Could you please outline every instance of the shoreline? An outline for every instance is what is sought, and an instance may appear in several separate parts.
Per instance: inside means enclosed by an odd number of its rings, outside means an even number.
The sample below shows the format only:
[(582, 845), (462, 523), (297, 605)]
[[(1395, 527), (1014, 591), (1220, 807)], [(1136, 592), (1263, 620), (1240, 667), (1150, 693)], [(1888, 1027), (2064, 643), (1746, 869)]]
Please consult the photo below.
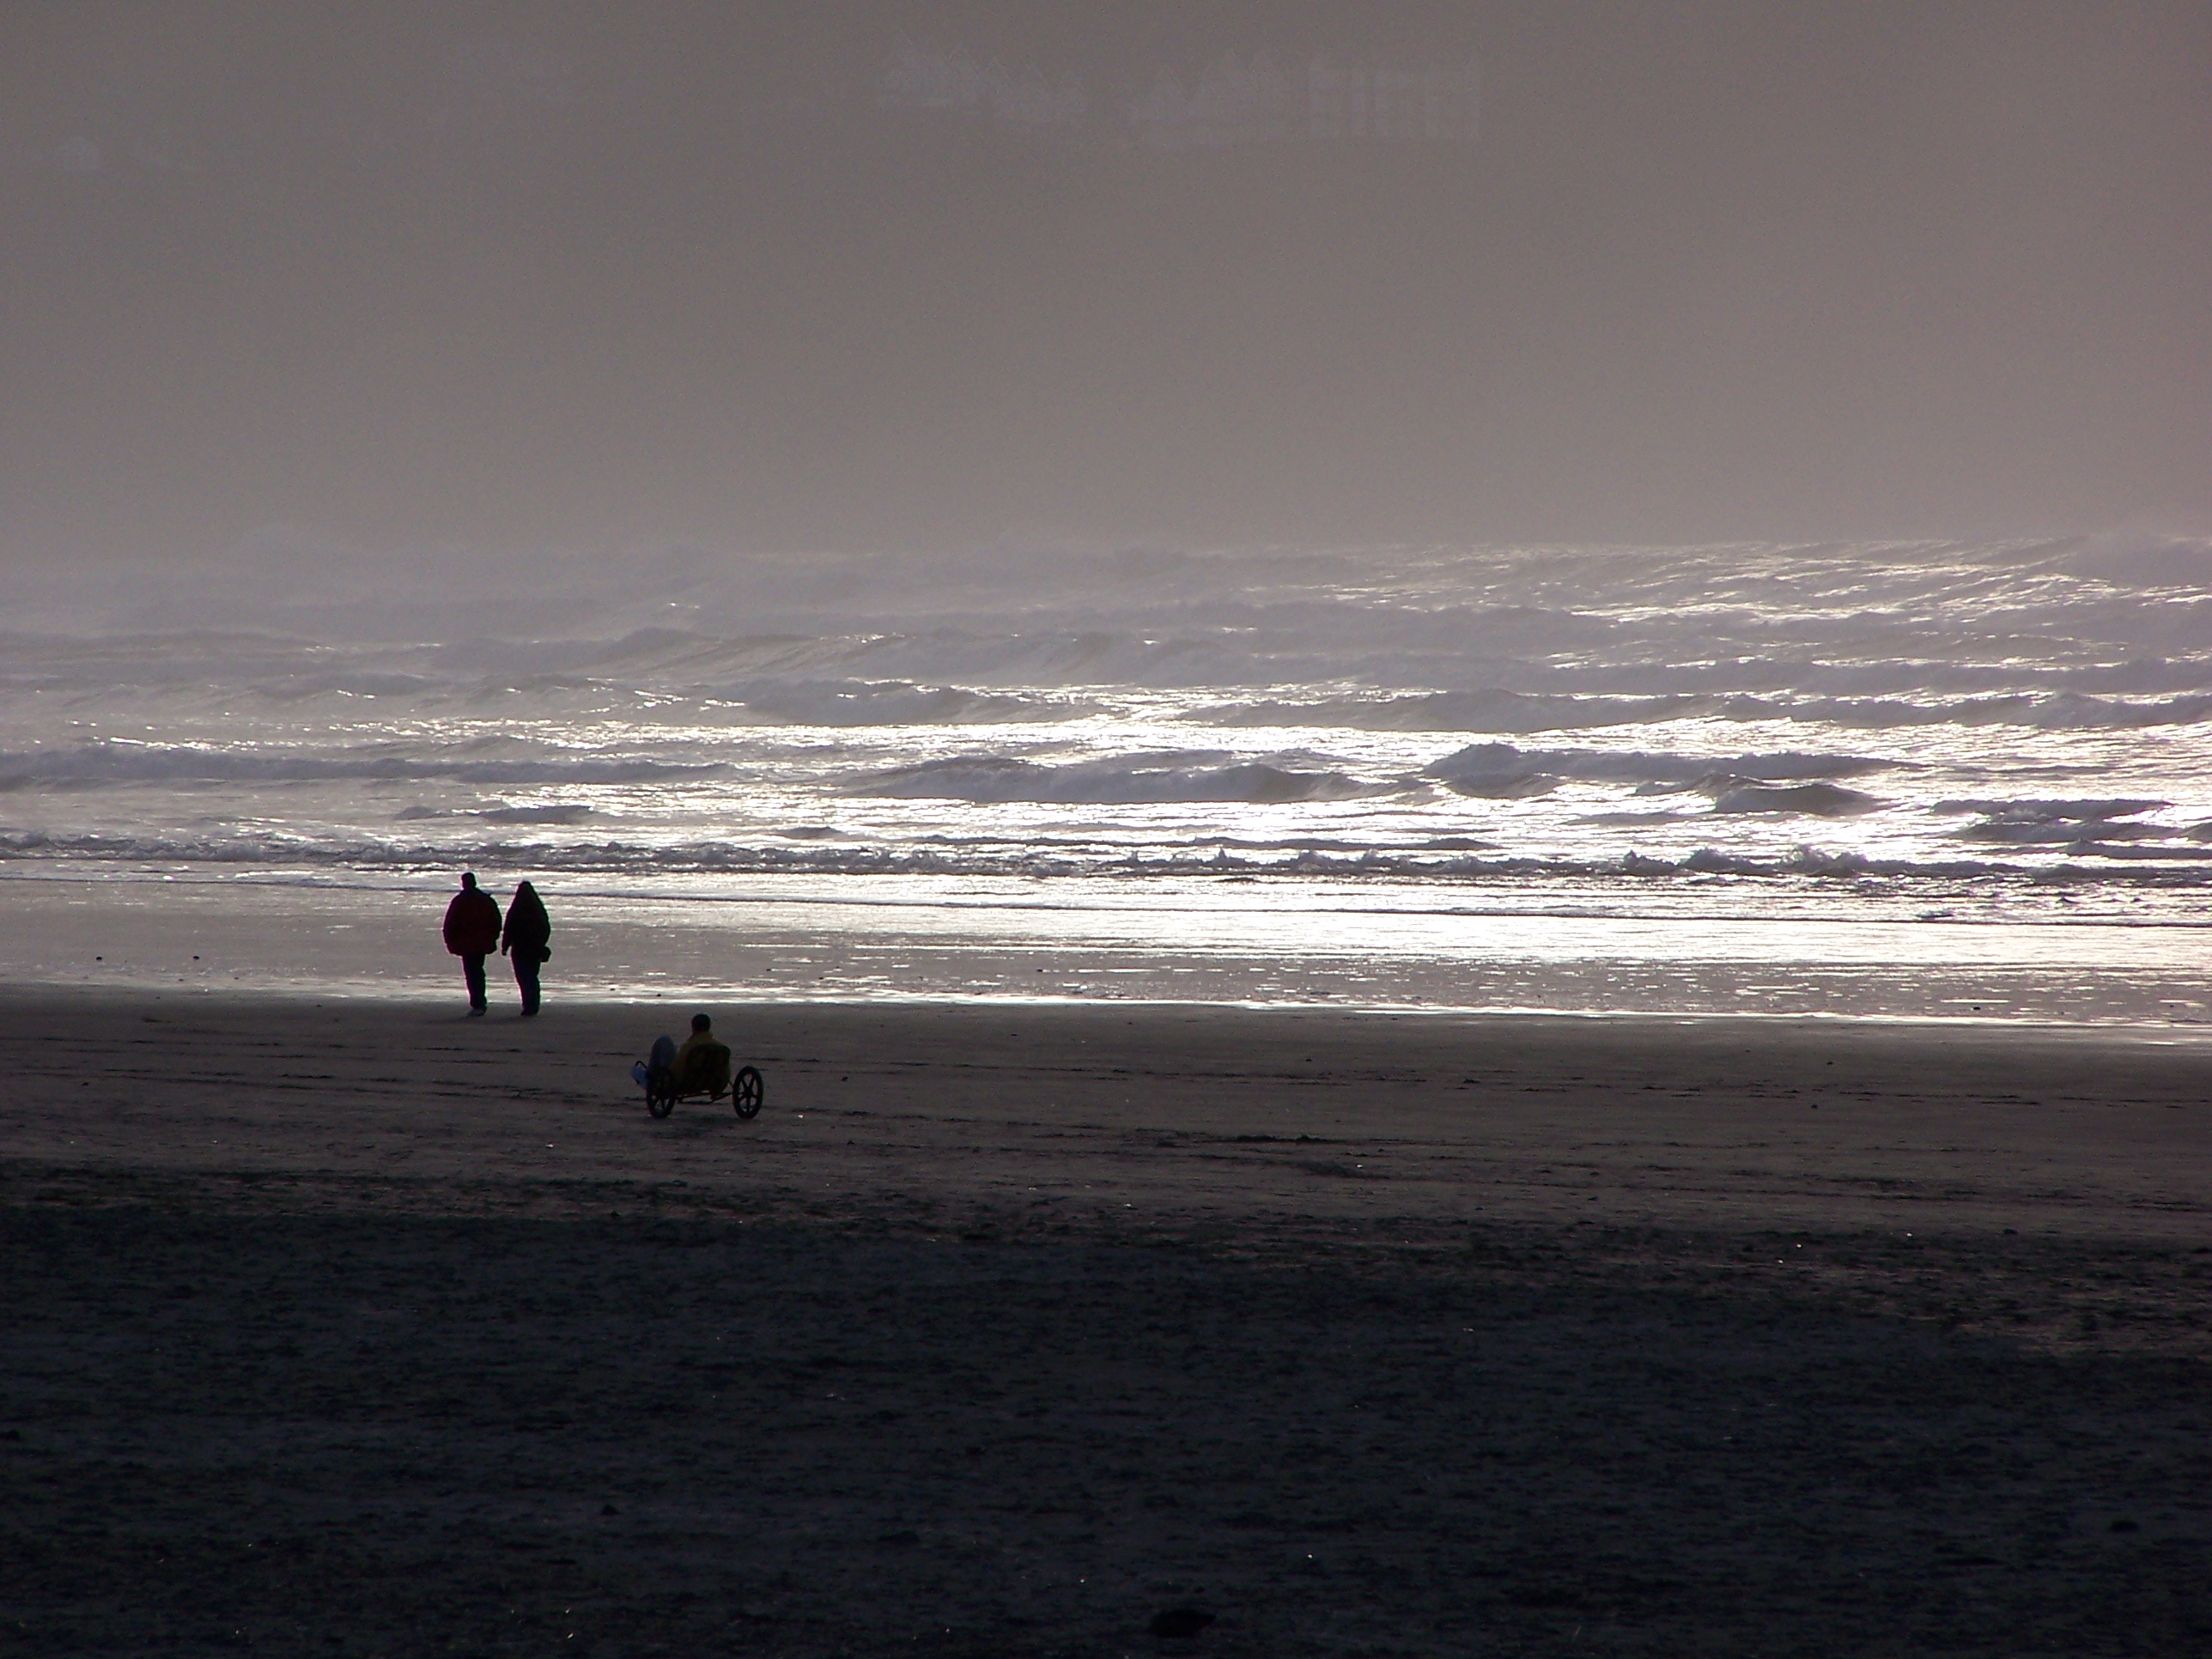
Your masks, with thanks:
[[(1526, 1022), (1609, 1027), (1877, 1030), (2034, 1036), (2078, 1044), (2212, 1048), (2212, 1021), (2142, 1019), (2086, 1021), (1991, 1014), (1787, 1010), (1589, 1008), (1189, 999), (951, 991), (756, 994), (757, 988), (708, 986), (688, 991), (571, 994), (558, 997), (547, 983), (546, 1018), (564, 1011), (596, 1018), (614, 1012), (702, 1004), (792, 1012), (855, 1010), (928, 1012), (982, 1008), (1154, 1016), (1207, 1013), (1477, 1024)], [(420, 1011), (450, 1010), (461, 998), (456, 985), (425, 980), (411, 982), (337, 981), (288, 985), (162, 983), (155, 981), (14, 981), (0, 984), (0, 1009), (10, 1002), (130, 1001), (380, 1006)], [(515, 1018), (516, 1009), (501, 1005), (496, 992), (513, 994), (513, 981), (492, 973), (491, 1019)]]
[[(779, 987), (708, 983), (661, 991), (568, 991), (556, 1006), (580, 1011), (652, 1008), (688, 1000), (776, 1009), (1092, 1009), (1152, 1013), (1220, 1009), (1227, 1013), (1326, 1015), (1353, 1020), (1582, 1020), (1597, 1024), (1742, 1024), (1746, 1026), (1925, 1026), (1940, 1030), (2045, 1030), (2094, 1037), (2152, 1032), (2177, 1042), (2212, 1042), (2212, 1020), (2065, 1020), (1987, 1013), (1898, 1013), (1848, 1009), (1576, 1009), (1572, 1006), (1452, 1005), (1449, 1002), (1351, 1002), (1347, 1000), (1243, 1000), (986, 991), (793, 991)], [(282, 984), (196, 984), (186, 980), (0, 980), (0, 1001), (44, 998), (195, 998), (210, 1002), (384, 1002), (410, 1009), (462, 1000), (459, 979), (419, 977), (410, 980), (299, 980)], [(498, 1003), (500, 990), (514, 999), (514, 978), (501, 978), (502, 959), (487, 957), (495, 1015), (516, 1012)], [(546, 1011), (553, 1010), (556, 984), (546, 979)]]
[[(691, 997), (878, 1000), (992, 998), (1143, 1006), (1196, 1005), (1521, 1014), (1971, 1018), (2212, 1030), (2195, 928), (1866, 919), (1845, 915), (1817, 928), (1791, 919), (1510, 915), (1454, 909), (1345, 911), (1323, 891), (1194, 894), (1188, 908), (1032, 904), (1021, 884), (921, 884), (927, 903), (798, 884), (731, 902), (547, 891), (556, 928), (547, 994), (565, 1000)], [(434, 999), (459, 975), (437, 939), (446, 890), (42, 877), (0, 880), (0, 984), (374, 993)]]

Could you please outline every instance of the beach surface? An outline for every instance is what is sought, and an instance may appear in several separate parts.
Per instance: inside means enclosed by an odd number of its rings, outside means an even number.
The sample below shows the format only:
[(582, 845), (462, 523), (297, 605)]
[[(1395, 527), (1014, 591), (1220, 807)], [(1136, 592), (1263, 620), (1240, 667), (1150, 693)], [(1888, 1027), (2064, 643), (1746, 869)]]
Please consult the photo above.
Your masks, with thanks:
[(1149, 1622), (1178, 1607), (1213, 1616), (1190, 1649), (1220, 1653), (2179, 1653), (2211, 1646), (2212, 1049), (2195, 1033), (1945, 1023), (1475, 1017), (1008, 1001), (709, 1004), (719, 1033), (768, 1080), (757, 1121), (698, 1102), (651, 1121), (627, 1069), (692, 1003), (552, 1004), (537, 1021), (400, 998), (214, 994), (180, 988), (0, 994), (0, 1626), (23, 1651), (1133, 1654), (1160, 1650)]

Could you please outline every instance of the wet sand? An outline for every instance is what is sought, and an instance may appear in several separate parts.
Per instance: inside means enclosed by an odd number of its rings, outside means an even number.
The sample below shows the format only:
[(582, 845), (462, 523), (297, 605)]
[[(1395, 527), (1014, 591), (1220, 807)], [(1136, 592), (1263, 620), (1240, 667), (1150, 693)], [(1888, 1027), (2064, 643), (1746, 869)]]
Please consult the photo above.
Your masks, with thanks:
[[(586, 994), (613, 1002), (703, 995), (875, 1003), (890, 993), (947, 1001), (967, 998), (1418, 1010), (1423, 1012), (1892, 1019), (1990, 1018), (2077, 1026), (2162, 1028), (2172, 1036), (2208, 1039), (2200, 933), (2188, 928), (2075, 922), (2051, 927), (1869, 917), (1847, 904), (1812, 915), (1704, 915), (1676, 896), (1638, 916), (1558, 914), (1551, 908), (1460, 910), (1455, 903), (1378, 909), (1376, 893), (1295, 878), (1251, 882), (1201, 878), (1147, 899), (1114, 883), (793, 876), (647, 896), (543, 880), (558, 935), (551, 981), (564, 999)], [(308, 985), (349, 995), (444, 1003), (459, 976), (435, 931), (453, 888), (444, 872), (397, 881), (325, 872), (264, 880), (230, 869), (111, 871), (94, 878), (21, 877), (0, 864), (0, 986), (45, 986), (125, 997), (143, 990), (286, 995)], [(516, 1006), (504, 963), (494, 963), (494, 1001)], [(1468, 892), (1477, 907), (1505, 896)]]
[(406, 1001), (174, 994), (0, 997), (1, 1626), (25, 1651), (1125, 1653), (1157, 1650), (1146, 1621), (1185, 1604), (1217, 1616), (1192, 1648), (1225, 1653), (2173, 1653), (2212, 1646), (2212, 1052), (2191, 1041), (2001, 1027), (1375, 1016), (1126, 1006), (788, 1005), (716, 1009), (718, 1028), (769, 1080), (759, 1120), (691, 1103), (655, 1123), (623, 1073), (690, 1005), (552, 1006), (535, 1023)]

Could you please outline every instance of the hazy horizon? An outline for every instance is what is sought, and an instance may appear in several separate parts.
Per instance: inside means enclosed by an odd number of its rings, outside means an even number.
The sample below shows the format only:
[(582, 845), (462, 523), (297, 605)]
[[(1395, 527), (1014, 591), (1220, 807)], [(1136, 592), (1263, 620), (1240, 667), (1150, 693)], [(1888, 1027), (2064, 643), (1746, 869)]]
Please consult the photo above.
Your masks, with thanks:
[(2006, 536), (2202, 520), (2212, 398), (2212, 15), (2196, 6), (511, 6), (409, 15), (245, 4), (15, 6), (0, 21), (0, 219), (7, 304), (0, 562), (25, 572), (197, 558), (270, 535), (349, 554), (948, 550), (1011, 542), (1224, 544)]

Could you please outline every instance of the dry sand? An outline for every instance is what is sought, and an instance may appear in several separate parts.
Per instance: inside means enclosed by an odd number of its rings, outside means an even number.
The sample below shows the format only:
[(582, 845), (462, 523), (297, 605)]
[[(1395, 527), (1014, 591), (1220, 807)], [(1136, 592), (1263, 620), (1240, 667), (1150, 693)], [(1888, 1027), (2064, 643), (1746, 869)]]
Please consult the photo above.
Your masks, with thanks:
[(2161, 1653), (2212, 1650), (2211, 1119), (2205, 1047), (2113, 1033), (1861, 1024), (1405, 1018), (1130, 1006), (786, 1005), (718, 1010), (724, 1036), (769, 1079), (758, 1121), (694, 1103), (655, 1123), (623, 1073), (689, 1005), (552, 1006), (536, 1023), (394, 1001), (17, 993), (0, 1000), (0, 1631), (21, 1651), (1107, 1654), (1157, 1650), (1146, 1621), (1186, 1604), (1217, 1616), (1189, 1647), (1212, 1653)]

